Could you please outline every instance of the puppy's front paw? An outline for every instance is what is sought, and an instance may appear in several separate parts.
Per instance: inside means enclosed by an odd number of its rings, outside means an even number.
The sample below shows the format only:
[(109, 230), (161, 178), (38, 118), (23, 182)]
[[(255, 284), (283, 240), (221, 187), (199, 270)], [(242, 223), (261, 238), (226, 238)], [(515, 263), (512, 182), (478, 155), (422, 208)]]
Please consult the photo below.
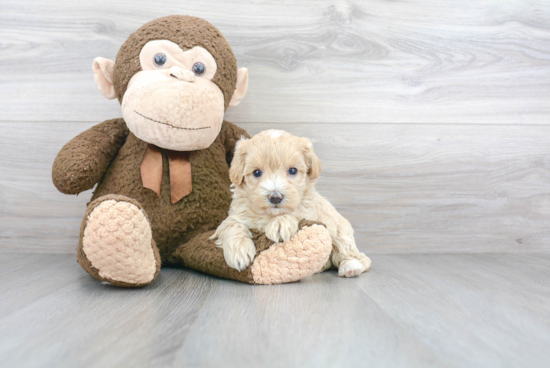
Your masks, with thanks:
[(226, 263), (232, 268), (236, 269), (240, 271), (244, 270), (252, 261), (256, 253), (256, 249), (254, 243), (250, 238), (244, 237), (239, 237), (228, 240), (223, 243), (223, 252)]
[(355, 277), (362, 273), (364, 267), (362, 263), (358, 260), (352, 259), (353, 260), (349, 260), (341, 262), (338, 269), (338, 275), (342, 277)]
[(268, 238), (273, 241), (277, 243), (281, 241), (284, 242), (289, 240), (298, 230), (298, 219), (292, 216), (285, 215), (277, 216), (270, 220), (265, 229), (265, 233)]

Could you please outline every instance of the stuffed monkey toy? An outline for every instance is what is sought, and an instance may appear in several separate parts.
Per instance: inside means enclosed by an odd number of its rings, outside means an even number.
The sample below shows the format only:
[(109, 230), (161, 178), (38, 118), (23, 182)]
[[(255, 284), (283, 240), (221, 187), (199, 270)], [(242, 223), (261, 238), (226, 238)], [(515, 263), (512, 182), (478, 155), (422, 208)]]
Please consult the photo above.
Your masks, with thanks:
[(216, 276), (254, 284), (270, 284), (296, 281), (320, 271), (327, 265), (332, 246), (330, 236), (323, 225), (302, 221), (299, 232), (288, 241), (274, 244), (261, 233), (253, 234), (257, 250), (255, 260), (244, 270), (238, 271), (225, 264), (222, 250), (209, 239), (216, 227), (226, 218), (231, 199), (229, 169), (236, 142), (243, 136), (248, 137), (246, 131), (223, 119), (228, 106), (237, 106), (247, 91), (248, 73), (246, 68), (237, 69), (236, 59), (228, 43), (218, 29), (203, 19), (187, 16), (169, 16), (149, 22), (130, 35), (118, 52), (116, 62), (98, 57), (93, 62), (94, 79), (101, 93), (109, 99), (117, 98), (121, 104), (123, 118), (108, 120), (80, 134), (65, 145), (55, 159), (52, 172), (54, 185), (64, 194), (78, 194), (97, 185), (82, 222), (77, 253), (78, 263), (96, 279), (121, 286), (137, 287), (149, 284), (157, 278), (162, 265), (181, 265)]

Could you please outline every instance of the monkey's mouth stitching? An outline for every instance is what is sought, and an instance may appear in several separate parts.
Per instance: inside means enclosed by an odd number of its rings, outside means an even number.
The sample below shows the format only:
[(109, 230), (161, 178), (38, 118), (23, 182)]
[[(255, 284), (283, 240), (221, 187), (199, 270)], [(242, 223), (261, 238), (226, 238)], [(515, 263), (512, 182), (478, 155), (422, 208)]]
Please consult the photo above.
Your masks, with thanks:
[(167, 123), (160, 121), (152, 119), (134, 110), (135, 113), (147, 119), (157, 123), (169, 126), (176, 129), (187, 130), (200, 130), (212, 128), (210, 126), (204, 127), (195, 128), (191, 128), (177, 127)]

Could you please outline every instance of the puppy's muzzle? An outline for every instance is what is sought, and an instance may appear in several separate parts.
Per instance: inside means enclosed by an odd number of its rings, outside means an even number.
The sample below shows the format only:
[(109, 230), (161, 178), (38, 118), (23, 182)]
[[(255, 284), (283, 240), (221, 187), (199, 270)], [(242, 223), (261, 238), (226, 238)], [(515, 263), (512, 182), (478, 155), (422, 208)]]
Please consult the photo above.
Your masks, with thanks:
[(278, 204), (282, 201), (284, 197), (282, 194), (275, 192), (274, 192), (268, 195), (268, 197), (269, 201), (273, 204)]

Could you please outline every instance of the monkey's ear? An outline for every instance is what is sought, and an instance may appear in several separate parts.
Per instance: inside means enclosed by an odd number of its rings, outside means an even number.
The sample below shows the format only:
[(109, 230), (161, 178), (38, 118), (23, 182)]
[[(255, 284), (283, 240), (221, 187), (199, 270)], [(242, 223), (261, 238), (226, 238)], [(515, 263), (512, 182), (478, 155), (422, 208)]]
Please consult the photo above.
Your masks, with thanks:
[(244, 137), (240, 137), (242, 138), (236, 143), (234, 156), (231, 164), (229, 174), (231, 182), (236, 185), (241, 185), (243, 181), (244, 177), (245, 161), (246, 163), (245, 156), (246, 156), (245, 143), (248, 139)]
[(115, 63), (114, 61), (100, 57), (98, 57), (94, 60), (93, 65), (94, 79), (99, 90), (106, 98), (111, 99), (117, 98), (113, 84), (113, 78)]
[(243, 67), (243, 68), (238, 69), (237, 79), (237, 83), (236, 88), (230, 101), (229, 106), (233, 107), (239, 105), (240, 102), (244, 97), (247, 91), (249, 78), (248, 75), (248, 69)]

